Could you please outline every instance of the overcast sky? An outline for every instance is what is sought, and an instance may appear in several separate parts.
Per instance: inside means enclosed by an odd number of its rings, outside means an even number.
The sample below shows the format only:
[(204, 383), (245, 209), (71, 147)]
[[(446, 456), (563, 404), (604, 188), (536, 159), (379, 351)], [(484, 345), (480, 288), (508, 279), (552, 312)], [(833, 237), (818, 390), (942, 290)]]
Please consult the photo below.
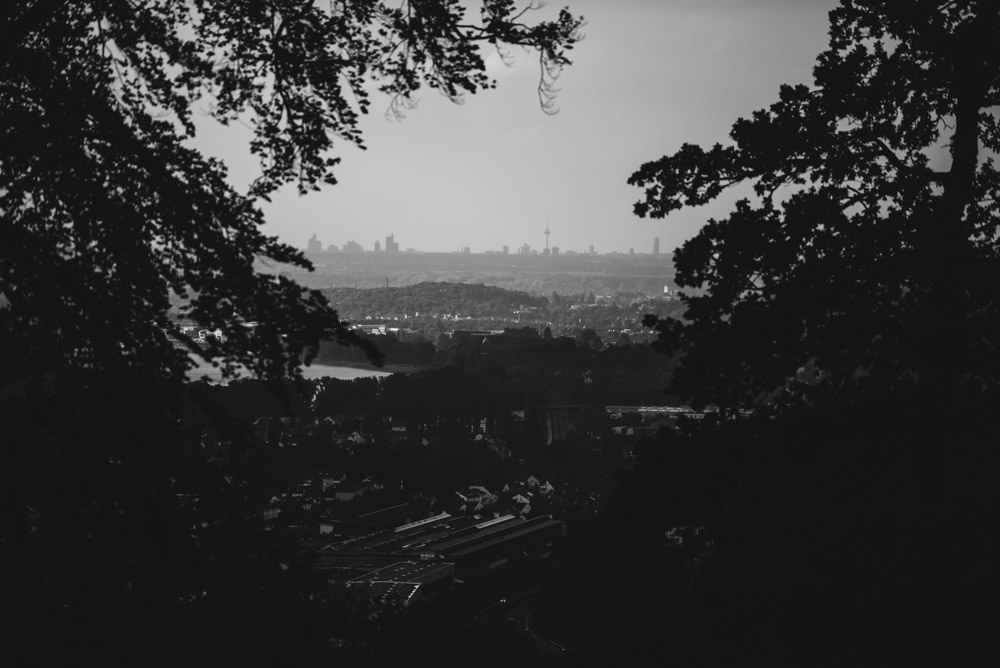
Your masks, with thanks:
[[(303, 197), (286, 187), (265, 208), (268, 232), (299, 248), (315, 233), (325, 246), (355, 240), (367, 249), (392, 232), (401, 249), (454, 251), (469, 245), (474, 252), (527, 245), (544, 248), (546, 225), (551, 229), (551, 245), (570, 250), (651, 252), (653, 238), (659, 235), (665, 253), (693, 235), (708, 216), (725, 214), (726, 206), (677, 212), (664, 220), (643, 220), (632, 215), (632, 205), (642, 194), (625, 180), (642, 163), (674, 151), (684, 142), (707, 144), (726, 141), (732, 121), (774, 101), (781, 83), (810, 82), (814, 58), (826, 45), (828, 13), (836, 0), (564, 0), (552, 3), (538, 15), (553, 15), (563, 4), (586, 17), (585, 38), (572, 53), (574, 63), (559, 80), (558, 114), (549, 117), (540, 110), (536, 95), (537, 59), (514, 50), (515, 68), (506, 68), (495, 55), (487, 60), (499, 87), (455, 105), (432, 91), (422, 91), (419, 105), (400, 123), (383, 117), (387, 102), (377, 100), (363, 124), (368, 151), (341, 145), (340, 184)], [(234, 183), (243, 189), (254, 175), (254, 164), (245, 149), (246, 133), (240, 128), (203, 132), (198, 145), (228, 162)]]

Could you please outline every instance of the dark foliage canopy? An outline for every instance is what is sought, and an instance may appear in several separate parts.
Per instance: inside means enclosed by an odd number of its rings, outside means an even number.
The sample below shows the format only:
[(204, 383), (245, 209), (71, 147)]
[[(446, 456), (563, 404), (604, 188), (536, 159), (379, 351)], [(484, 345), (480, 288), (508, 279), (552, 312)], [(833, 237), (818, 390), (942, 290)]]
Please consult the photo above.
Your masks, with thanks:
[(686, 298), (686, 322), (648, 320), (661, 334), (660, 346), (685, 351), (685, 364), (675, 387), (688, 396), (722, 405), (756, 404), (782, 390), (804, 391), (803, 370), (810, 369), (811, 390), (851, 399), (933, 386), (940, 396), (958, 389), (979, 392), (1000, 382), (997, 350), (1000, 320), (997, 199), (1000, 183), (995, 157), (1000, 147), (1000, 52), (994, 47), (1000, 34), (1000, 8), (993, 2), (845, 1), (830, 14), (830, 47), (817, 58), (813, 85), (782, 86), (777, 103), (733, 124), (731, 142), (707, 148), (686, 144), (673, 154), (641, 166), (628, 182), (645, 189), (645, 198), (634, 206), (637, 215), (661, 218), (682, 207), (704, 205), (732, 187), (746, 194), (727, 217), (710, 221), (675, 254), (678, 283), (705, 291)]
[[(255, 272), (257, 259), (309, 267), (302, 253), (261, 232), (262, 216), (257, 203), (288, 183), (306, 192), (335, 182), (336, 141), (364, 146), (358, 119), (369, 111), (375, 91), (390, 95), (392, 109), (402, 109), (424, 84), (454, 99), (492, 87), (480, 47), (518, 45), (537, 51), (542, 74), (538, 91), (545, 111), (552, 111), (552, 79), (565, 64), (582, 21), (563, 9), (553, 20), (528, 24), (530, 14), (510, 0), (484, 0), (474, 21), (457, 0), (409, 0), (405, 2), (282, 0), (17, 0), (0, 8), (0, 305), (0, 373), (9, 378), (36, 376), (42, 370), (79, 378), (134, 374), (181, 381), (193, 346), (169, 316), (172, 300), (185, 303), (185, 315), (227, 336), (202, 352), (232, 371), (240, 365), (263, 377), (293, 376), (323, 338), (357, 342), (324, 297), (283, 277)], [(225, 166), (193, 149), (195, 110), (206, 108), (221, 123), (243, 122), (253, 128), (252, 152), (260, 158), (261, 172), (244, 196), (227, 183)]]
[[(511, 0), (482, 0), (471, 14), (459, 0), (10, 0), (0, 3), (0, 435), (0, 586), (3, 617), (18, 620), (4, 637), (16, 665), (64, 665), (71, 657), (97, 657), (105, 665), (126, 664), (158, 647), (153, 663), (189, 660), (270, 664), (329, 656), (328, 638), (350, 624), (314, 595), (327, 586), (289, 562), (288, 545), (252, 528), (252, 516), (275, 488), (274, 469), (249, 428), (199, 384), (182, 385), (195, 353), (266, 378), (285, 406), (294, 406), (291, 380), (324, 339), (360, 344), (321, 293), (255, 269), (259, 261), (310, 267), (302, 253), (262, 233), (259, 203), (286, 185), (307, 192), (335, 182), (338, 142), (364, 147), (359, 120), (385, 95), (391, 112), (405, 109), (420, 87), (430, 87), (453, 99), (493, 87), (480, 49), (522, 46), (538, 53), (542, 110), (552, 111), (552, 82), (576, 42), (581, 21), (565, 10), (540, 23)], [(199, 153), (194, 119), (203, 110), (223, 124), (241, 122), (253, 128), (250, 150), (260, 159), (260, 175), (243, 194), (230, 185), (224, 165)], [(185, 336), (175, 316), (179, 314), (226, 335), (203, 350)]]

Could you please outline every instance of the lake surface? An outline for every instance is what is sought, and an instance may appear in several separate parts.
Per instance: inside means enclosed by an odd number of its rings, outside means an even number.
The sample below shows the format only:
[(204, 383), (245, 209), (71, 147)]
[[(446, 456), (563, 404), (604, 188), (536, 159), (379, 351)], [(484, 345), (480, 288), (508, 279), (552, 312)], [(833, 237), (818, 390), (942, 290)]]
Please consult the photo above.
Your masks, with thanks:
[[(329, 377), (345, 380), (368, 377), (383, 377), (391, 374), (388, 372), (370, 369), (337, 366), (322, 364), (314, 364), (302, 367), (302, 376), (310, 380)], [(203, 362), (188, 372), (188, 379), (197, 380), (207, 375), (210, 380), (217, 382), (221, 380), (221, 371)]]

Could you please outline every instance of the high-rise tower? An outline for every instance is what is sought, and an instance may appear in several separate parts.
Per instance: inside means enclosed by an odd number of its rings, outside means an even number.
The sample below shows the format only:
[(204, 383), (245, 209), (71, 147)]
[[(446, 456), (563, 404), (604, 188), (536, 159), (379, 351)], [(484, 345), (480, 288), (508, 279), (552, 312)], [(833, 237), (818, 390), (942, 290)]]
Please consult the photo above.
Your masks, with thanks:
[(545, 251), (547, 255), (550, 252), (549, 245), (549, 237), (551, 233), (550, 230), (547, 225), (545, 232), (544, 233), (546, 237), (546, 242)]

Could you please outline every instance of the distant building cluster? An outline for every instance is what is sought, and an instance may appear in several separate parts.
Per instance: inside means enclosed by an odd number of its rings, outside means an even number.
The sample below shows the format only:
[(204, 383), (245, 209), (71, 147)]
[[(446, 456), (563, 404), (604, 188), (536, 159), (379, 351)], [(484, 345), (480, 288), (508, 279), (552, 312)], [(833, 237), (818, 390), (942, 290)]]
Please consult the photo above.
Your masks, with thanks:
[[(400, 253), (399, 243), (394, 239), (394, 233), (385, 237), (384, 244), (384, 248), (381, 241), (376, 240), (373, 245), (373, 252)], [(364, 248), (361, 244), (354, 240), (350, 240), (340, 247), (335, 244), (331, 244), (325, 247), (325, 252), (364, 252)], [(324, 252), (324, 246), (315, 233), (307, 240), (306, 251), (312, 253)], [(408, 248), (406, 252), (415, 252), (415, 250)]]
[[(529, 476), (526, 480), (506, 483), (500, 492), (493, 492), (478, 484), (455, 490), (454, 499), (430, 511), (418, 504), (404, 503), (375, 510), (345, 521), (319, 521), (319, 532), (312, 532), (313, 536), (332, 534), (330, 541), (316, 541), (312, 561), (317, 569), (335, 579), (343, 579), (349, 592), (370, 602), (369, 613), (372, 619), (393, 608), (408, 607), (413, 601), (429, 598), (459, 582), (470, 582), (517, 563), (547, 558), (551, 553), (554, 543), (565, 535), (565, 524), (549, 515), (534, 513), (531, 507), (536, 500), (553, 498), (555, 491), (552, 485)], [(310, 506), (322, 508), (330, 503), (314, 497)]]
[(202, 327), (195, 323), (185, 321), (179, 324), (181, 333), (198, 342), (205, 342), (213, 338), (221, 342), (225, 341), (226, 337), (220, 328), (210, 329)]
[(405, 524), (358, 537), (327, 544), (316, 552), (318, 569), (330, 572), (345, 572), (347, 568), (362, 570), (364, 566), (381, 562), (387, 565), (347, 580), (348, 587), (360, 587), (373, 602), (380, 602), (382, 593), (393, 589), (405, 595), (397, 599), (404, 606), (424, 589), (431, 595), (435, 584), (450, 585), (456, 578), (465, 581), (480, 578), (495, 570), (516, 562), (548, 557), (555, 541), (562, 537), (565, 531), (563, 523), (547, 516), (526, 517), (507, 514), (497, 516), (476, 514), (462, 515), (441, 512)]
[[(429, 501), (419, 493), (407, 502), (391, 502), (392, 496), (373, 475), (352, 481), (343, 471), (314, 469), (269, 500), (254, 518), (263, 530), (295, 536), (313, 569), (345, 587), (351, 599), (368, 602), (361, 608), (369, 620), (434, 597), (458, 584), (485, 579), (495, 572), (523, 563), (548, 559), (556, 542), (565, 536), (565, 524), (543, 510), (553, 506), (562, 507), (566, 500), (551, 483), (534, 476), (509, 480), (494, 492), (480, 484), (458, 485), (450, 496)], [(291, 418), (276, 420), (260, 419), (254, 422), (260, 437), (281, 447), (295, 447)], [(356, 431), (339, 438), (358, 448), (368, 440)]]
[[(550, 230), (545, 229), (545, 247), (539, 250), (526, 243), (516, 248), (516, 255), (546, 255), (557, 256), (561, 254), (566, 255), (594, 255), (598, 254), (593, 244), (588, 245), (587, 250), (582, 252), (573, 250), (562, 249), (558, 246), (549, 246)], [(379, 240), (373, 241), (372, 252), (378, 253), (395, 254), (400, 252), (399, 244), (394, 237), (394, 233), (384, 237), (384, 242)], [(331, 244), (325, 247), (325, 252), (364, 252), (364, 247), (352, 239), (339, 248), (336, 244)], [(306, 251), (312, 253), (324, 252), (324, 246), (314, 233), (307, 241)], [(500, 250), (485, 250), (484, 254), (496, 254), (509, 255), (511, 251), (510, 245), (503, 245)], [(660, 237), (653, 237), (651, 254), (660, 255)], [(472, 246), (460, 246), (456, 252), (463, 254), (472, 254)], [(635, 248), (629, 248), (627, 252), (630, 256), (636, 254)], [(407, 248), (405, 252), (410, 253), (418, 252), (413, 248)]]

